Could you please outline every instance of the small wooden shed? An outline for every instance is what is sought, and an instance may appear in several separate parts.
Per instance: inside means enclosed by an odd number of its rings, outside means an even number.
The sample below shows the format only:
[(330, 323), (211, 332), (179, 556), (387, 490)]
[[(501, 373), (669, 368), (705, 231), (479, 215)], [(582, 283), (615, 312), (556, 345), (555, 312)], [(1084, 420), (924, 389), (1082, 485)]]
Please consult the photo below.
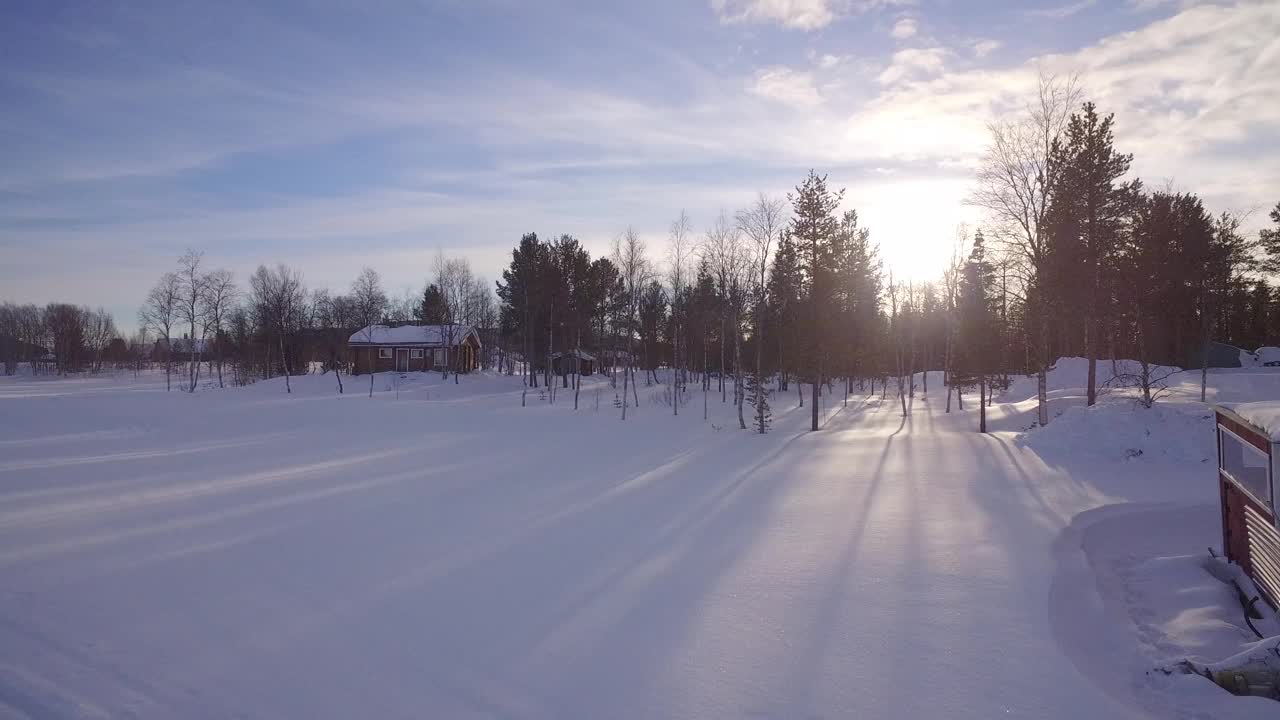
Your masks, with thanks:
[(580, 350), (566, 352), (557, 352), (552, 355), (553, 372), (560, 377), (577, 371), (580, 375), (592, 375), (595, 367), (595, 356)]
[(1216, 408), (1218, 461), (1224, 551), (1229, 560), (1239, 565), (1249, 576), (1272, 608), (1280, 608), (1280, 531), (1277, 524), (1275, 465), (1280, 455), (1280, 401), (1221, 405)]

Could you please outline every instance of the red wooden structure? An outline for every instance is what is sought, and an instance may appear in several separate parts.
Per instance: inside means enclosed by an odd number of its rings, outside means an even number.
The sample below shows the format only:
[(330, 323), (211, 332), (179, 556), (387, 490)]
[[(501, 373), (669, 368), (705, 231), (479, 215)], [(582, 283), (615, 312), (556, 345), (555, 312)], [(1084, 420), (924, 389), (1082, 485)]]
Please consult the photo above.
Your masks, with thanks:
[(1275, 462), (1277, 458), (1277, 438), (1265, 429), (1259, 419), (1273, 416), (1280, 407), (1262, 408), (1263, 403), (1249, 403), (1230, 407), (1216, 407), (1218, 460), (1224, 550), (1228, 559), (1237, 564), (1249, 575), (1266, 601), (1275, 608), (1280, 608), (1280, 533), (1277, 529)]

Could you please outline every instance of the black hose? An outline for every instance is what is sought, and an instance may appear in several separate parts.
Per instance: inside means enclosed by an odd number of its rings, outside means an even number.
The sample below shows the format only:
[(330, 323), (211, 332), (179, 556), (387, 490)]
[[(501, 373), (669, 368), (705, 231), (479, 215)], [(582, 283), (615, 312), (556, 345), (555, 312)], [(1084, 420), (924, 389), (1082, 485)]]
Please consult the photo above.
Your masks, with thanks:
[(1255, 595), (1249, 600), (1237, 581), (1232, 580), (1232, 584), (1235, 588), (1244, 613), (1244, 619), (1250, 630), (1255, 634), (1258, 639), (1264, 639), (1264, 635), (1259, 632), (1252, 622), (1252, 618), (1262, 616), (1254, 607), (1260, 598)]

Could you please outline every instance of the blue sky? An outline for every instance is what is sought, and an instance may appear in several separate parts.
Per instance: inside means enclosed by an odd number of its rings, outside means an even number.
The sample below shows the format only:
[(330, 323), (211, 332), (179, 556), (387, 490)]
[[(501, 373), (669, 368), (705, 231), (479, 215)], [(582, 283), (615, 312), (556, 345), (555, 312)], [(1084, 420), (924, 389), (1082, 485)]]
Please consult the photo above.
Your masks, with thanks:
[(1256, 210), (1249, 227), (1257, 228), (1280, 191), (1280, 3), (1199, 4), (1162, 0), (1027, 3), (877, 0), (704, 0), (610, 3), (498, 0), (300, 0), (274, 3), (20, 2), (5, 4), (0, 49), (0, 300), (44, 302), (56, 299), (107, 307), (127, 329), (145, 292), (188, 246), (204, 250), (208, 263), (245, 275), (260, 263), (286, 262), (301, 269), (311, 286), (343, 290), (365, 264), (378, 269), (393, 294), (421, 288), (436, 250), (468, 257), (478, 273), (494, 279), (522, 232), (573, 233), (598, 254), (629, 224), (645, 236), (659, 261), (667, 225), (684, 208), (700, 230), (762, 191), (784, 194), (813, 166), (844, 188), (898, 274), (926, 279), (940, 270), (958, 222), (982, 222), (962, 201), (985, 139), (985, 123), (1025, 102), (1038, 70), (1080, 74), (1090, 97), (1117, 116), (1119, 149), (1136, 154), (1134, 170), (1150, 184), (1200, 192), (1214, 210)]

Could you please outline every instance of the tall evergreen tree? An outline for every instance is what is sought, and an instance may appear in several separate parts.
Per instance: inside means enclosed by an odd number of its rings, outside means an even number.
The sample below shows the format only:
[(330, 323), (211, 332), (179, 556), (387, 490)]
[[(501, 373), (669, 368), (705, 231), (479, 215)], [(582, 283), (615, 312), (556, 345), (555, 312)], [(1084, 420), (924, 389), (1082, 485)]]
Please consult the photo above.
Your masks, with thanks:
[(791, 371), (797, 367), (798, 324), (802, 290), (802, 280), (797, 247), (789, 229), (784, 229), (780, 236), (778, 246), (770, 271), (766, 290), (772, 341), (770, 344), (776, 348), (776, 366), (779, 378), (778, 387), (780, 391), (788, 390)]
[(439, 288), (436, 284), (432, 283), (426, 286), (421, 301), (414, 310), (415, 318), (426, 325), (440, 325), (446, 322), (448, 315), (445, 299)]
[(809, 288), (806, 320), (804, 327), (808, 341), (810, 375), (813, 382), (811, 398), (811, 432), (819, 429), (819, 395), (828, 345), (825, 335), (831, 325), (826, 321), (830, 307), (828, 302), (831, 291), (829, 273), (832, 266), (833, 242), (839, 227), (835, 212), (843, 199), (844, 189), (834, 192), (828, 190), (825, 175), (819, 177), (812, 169), (803, 184), (797, 187), (795, 193), (787, 195), (793, 206), (790, 230), (800, 249), (800, 264), (807, 277)]
[(1072, 114), (1063, 136), (1054, 141), (1050, 155), (1050, 175), (1057, 179), (1050, 196), (1049, 222), (1053, 235), (1057, 291), (1060, 295), (1071, 296), (1077, 288), (1082, 296), (1084, 349), (1088, 362), (1088, 405), (1096, 403), (1096, 362), (1102, 346), (1101, 330), (1106, 288), (1104, 277), (1109, 262), (1115, 255), (1124, 222), (1129, 219), (1140, 188), (1139, 181), (1118, 182), (1129, 170), (1133, 155), (1117, 153), (1114, 148), (1113, 115), (1099, 116), (1093, 103), (1085, 102), (1080, 113)]
[(983, 235), (980, 230), (975, 233), (972, 250), (964, 267), (959, 289), (959, 329), (953, 381), (957, 386), (977, 382), (980, 390), (979, 401), (979, 432), (986, 433), (986, 402), (993, 359), (995, 320), (996, 316), (993, 304), (994, 270), (988, 258)]
[(1269, 216), (1275, 227), (1262, 229), (1259, 233), (1259, 243), (1267, 258), (1263, 267), (1267, 272), (1280, 273), (1280, 201), (1270, 212)]

